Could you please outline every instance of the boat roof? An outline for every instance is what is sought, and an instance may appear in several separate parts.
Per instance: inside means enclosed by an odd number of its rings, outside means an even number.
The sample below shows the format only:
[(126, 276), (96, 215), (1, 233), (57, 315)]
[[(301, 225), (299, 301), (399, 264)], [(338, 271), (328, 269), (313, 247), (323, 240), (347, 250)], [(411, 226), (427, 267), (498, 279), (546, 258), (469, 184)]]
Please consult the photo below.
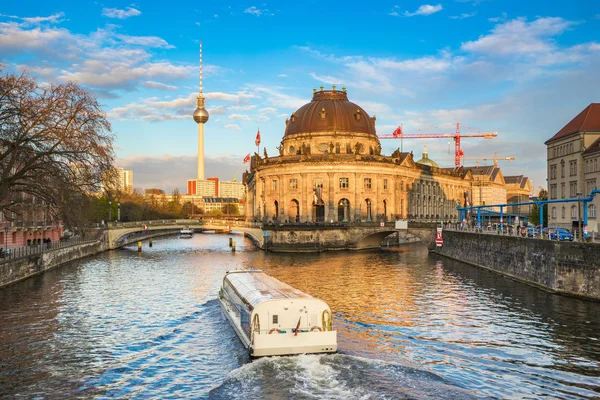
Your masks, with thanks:
[(232, 271), (227, 273), (224, 279), (230, 283), (239, 296), (254, 308), (261, 303), (269, 300), (303, 298), (313, 298), (313, 297), (287, 284), (280, 281), (261, 270), (241, 270), (239, 271)]

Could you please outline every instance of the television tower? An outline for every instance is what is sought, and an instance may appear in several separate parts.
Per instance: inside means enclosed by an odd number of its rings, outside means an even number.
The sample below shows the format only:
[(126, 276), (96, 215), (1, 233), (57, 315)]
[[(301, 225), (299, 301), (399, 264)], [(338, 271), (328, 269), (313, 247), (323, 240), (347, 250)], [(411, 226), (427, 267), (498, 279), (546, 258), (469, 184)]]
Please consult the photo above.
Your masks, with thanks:
[(197, 107), (193, 114), (193, 119), (198, 125), (198, 154), (197, 177), (198, 180), (204, 180), (204, 124), (209, 120), (209, 114), (205, 107), (205, 99), (203, 95), (202, 74), (202, 42), (200, 42), (200, 52), (199, 85), (199, 92), (197, 96)]

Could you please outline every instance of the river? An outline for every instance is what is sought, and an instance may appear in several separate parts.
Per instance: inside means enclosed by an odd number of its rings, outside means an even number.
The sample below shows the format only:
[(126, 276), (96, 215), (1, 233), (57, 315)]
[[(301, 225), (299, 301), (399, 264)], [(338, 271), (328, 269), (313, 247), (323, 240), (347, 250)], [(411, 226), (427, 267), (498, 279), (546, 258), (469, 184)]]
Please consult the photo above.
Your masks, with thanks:
[[(151, 398), (270, 399), (533, 398), (546, 397), (572, 399), (600, 397), (600, 303), (555, 295), (471, 266), (430, 255), (423, 246), (415, 244), (373, 252), (341, 252), (317, 254), (266, 254), (255, 249), (249, 240), (236, 235), (237, 251), (231, 253), (226, 235), (197, 234), (191, 239), (154, 239), (154, 246), (138, 254), (134, 247), (108, 252), (65, 265), (47, 273), (0, 290), (0, 398)], [(334, 312), (334, 327), (338, 332), (339, 353), (331, 355), (309, 355), (251, 360), (221, 313), (216, 298), (225, 271), (238, 268), (260, 268), (289, 284), (326, 301)]]

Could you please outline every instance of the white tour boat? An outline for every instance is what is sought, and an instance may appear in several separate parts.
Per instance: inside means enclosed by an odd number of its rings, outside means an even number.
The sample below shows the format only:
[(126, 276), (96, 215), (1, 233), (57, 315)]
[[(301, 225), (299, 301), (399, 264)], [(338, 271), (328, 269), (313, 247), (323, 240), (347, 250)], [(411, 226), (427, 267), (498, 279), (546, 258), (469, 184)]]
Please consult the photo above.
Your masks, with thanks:
[(332, 329), (332, 313), (328, 305), (322, 300), (315, 298), (280, 281), (260, 270), (235, 270), (227, 273), (224, 277), (219, 299), (225, 315), (252, 357), (309, 353), (329, 353), (337, 351), (337, 332)]
[(180, 238), (192, 238), (192, 237), (194, 233), (193, 229), (185, 228), (183, 229), (181, 229), (179, 234)]

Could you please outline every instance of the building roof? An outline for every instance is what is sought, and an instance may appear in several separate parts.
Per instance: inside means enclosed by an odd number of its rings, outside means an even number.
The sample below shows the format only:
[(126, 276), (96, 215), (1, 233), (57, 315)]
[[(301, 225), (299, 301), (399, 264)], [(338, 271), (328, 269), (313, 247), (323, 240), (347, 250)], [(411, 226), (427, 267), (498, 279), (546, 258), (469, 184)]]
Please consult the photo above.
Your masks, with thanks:
[(600, 138), (595, 141), (582, 153), (584, 156), (587, 155), (600, 152)]
[(375, 118), (371, 118), (364, 109), (354, 103), (349, 102), (346, 91), (332, 90), (327, 90), (315, 91), (311, 102), (304, 105), (294, 112), (286, 122), (286, 127), (285, 136), (302, 133), (323, 132), (338, 133), (336, 132), (365, 133), (370, 134), (376, 137)]
[(574, 133), (585, 131), (596, 131), (600, 132), (600, 103), (592, 103), (588, 106), (567, 124), (551, 138), (545, 142), (545, 144), (558, 139), (565, 137)]
[(468, 167), (464, 167), (466, 171), (470, 171), (473, 175), (482, 175), (489, 176), (491, 181), (494, 181), (499, 173), (500, 173), (500, 168), (493, 165), (489, 166), (484, 166)]
[(528, 180), (528, 177), (523, 175), (519, 175), (517, 176), (504, 176), (505, 182), (507, 184), (519, 184), (520, 188), (525, 188), (527, 184)]

